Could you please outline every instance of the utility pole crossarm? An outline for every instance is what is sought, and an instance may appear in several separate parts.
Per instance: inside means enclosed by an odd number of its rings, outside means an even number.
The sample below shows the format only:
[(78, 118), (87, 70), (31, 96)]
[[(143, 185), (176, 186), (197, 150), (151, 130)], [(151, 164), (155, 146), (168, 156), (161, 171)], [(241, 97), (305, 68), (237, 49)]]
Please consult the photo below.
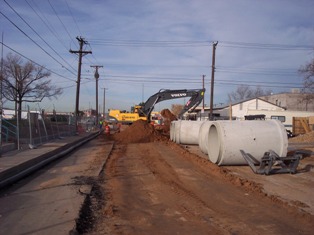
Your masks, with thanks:
[(81, 53), (82, 55), (83, 56), (87, 54), (92, 54), (92, 51), (79, 51), (69, 50), (70, 53), (79, 54)]

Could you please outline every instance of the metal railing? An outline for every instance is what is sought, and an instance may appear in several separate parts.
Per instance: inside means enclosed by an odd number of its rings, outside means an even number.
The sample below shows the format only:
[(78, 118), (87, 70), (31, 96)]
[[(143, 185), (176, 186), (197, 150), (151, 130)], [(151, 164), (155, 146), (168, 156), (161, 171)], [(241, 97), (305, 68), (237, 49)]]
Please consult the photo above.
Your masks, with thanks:
[(12, 140), (13, 143), (16, 138), (17, 138), (17, 129), (16, 125), (14, 125), (7, 120), (2, 118), (2, 128), (1, 132), (2, 136), (2, 141), (6, 143), (10, 142), (8, 141), (11, 140)]

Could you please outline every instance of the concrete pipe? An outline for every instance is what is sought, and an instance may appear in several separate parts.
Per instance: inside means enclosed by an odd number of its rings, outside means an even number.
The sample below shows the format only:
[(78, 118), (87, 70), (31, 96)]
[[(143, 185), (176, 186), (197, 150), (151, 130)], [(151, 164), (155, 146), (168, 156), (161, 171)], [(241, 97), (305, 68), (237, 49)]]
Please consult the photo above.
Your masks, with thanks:
[(206, 121), (204, 122), (203, 122), (200, 128), (198, 140), (199, 140), (198, 144), (200, 149), (203, 153), (208, 154), (208, 139), (209, 129), (213, 122), (214, 121)]
[(170, 124), (170, 140), (174, 142), (175, 142), (175, 126), (177, 121), (172, 121)]
[(251, 121), (219, 121), (213, 122), (209, 129), (208, 140), (208, 152), (209, 160), (214, 163), (220, 165), (248, 165), (240, 152), (241, 149), (250, 154), (259, 161), (260, 161), (266, 151), (271, 150), (275, 151), (280, 157), (286, 157), (288, 145), (288, 140), (285, 128), (281, 122), (276, 120), (253, 120)]
[(199, 132), (201, 125), (204, 121), (196, 121), (180, 120), (175, 123), (175, 142), (179, 144), (193, 144), (197, 145), (198, 144), (198, 140)]

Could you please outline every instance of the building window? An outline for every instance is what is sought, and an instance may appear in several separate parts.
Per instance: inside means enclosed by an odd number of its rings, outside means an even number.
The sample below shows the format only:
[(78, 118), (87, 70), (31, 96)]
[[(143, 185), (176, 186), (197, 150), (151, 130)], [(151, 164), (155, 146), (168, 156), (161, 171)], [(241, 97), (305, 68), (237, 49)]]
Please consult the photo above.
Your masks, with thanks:
[(278, 121), (285, 122), (286, 118), (285, 116), (271, 116), (271, 119), (280, 120)]

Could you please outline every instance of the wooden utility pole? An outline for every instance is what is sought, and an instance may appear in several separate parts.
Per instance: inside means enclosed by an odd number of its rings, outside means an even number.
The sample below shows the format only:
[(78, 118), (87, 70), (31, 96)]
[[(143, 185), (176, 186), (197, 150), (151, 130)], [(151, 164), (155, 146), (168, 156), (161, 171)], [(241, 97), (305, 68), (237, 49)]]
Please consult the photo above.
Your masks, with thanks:
[(217, 42), (213, 42), (213, 46), (212, 61), (212, 65), (211, 82), (211, 86), (210, 103), (210, 114), (209, 119), (212, 120), (213, 120), (213, 105), (214, 89), (214, 82), (215, 66), (215, 54), (216, 48), (218, 44), (218, 40)]
[[(203, 89), (205, 88), (205, 75), (202, 75), (202, 79)], [(205, 104), (204, 102), (205, 102), (203, 97), (202, 108), (204, 112)]]
[(99, 122), (98, 119), (99, 115), (97, 114), (99, 113), (98, 108), (98, 79), (99, 77), (98, 68), (102, 68), (104, 66), (95, 65), (93, 66), (89, 66), (92, 67), (96, 69), (95, 72), (94, 76), (96, 80), (96, 122), (95, 120), (96, 124), (97, 126)]
[(69, 53), (74, 53), (79, 55), (78, 69), (77, 82), (76, 98), (75, 113), (75, 132), (76, 134), (78, 130), (77, 126), (79, 111), (79, 99), (80, 87), (81, 73), (82, 57), (87, 54), (91, 54), (93, 52), (89, 51), (83, 51), (83, 45), (88, 43), (81, 37), (76, 37), (76, 38), (80, 44), (80, 48), (79, 51), (68, 50), (71, 52)]

